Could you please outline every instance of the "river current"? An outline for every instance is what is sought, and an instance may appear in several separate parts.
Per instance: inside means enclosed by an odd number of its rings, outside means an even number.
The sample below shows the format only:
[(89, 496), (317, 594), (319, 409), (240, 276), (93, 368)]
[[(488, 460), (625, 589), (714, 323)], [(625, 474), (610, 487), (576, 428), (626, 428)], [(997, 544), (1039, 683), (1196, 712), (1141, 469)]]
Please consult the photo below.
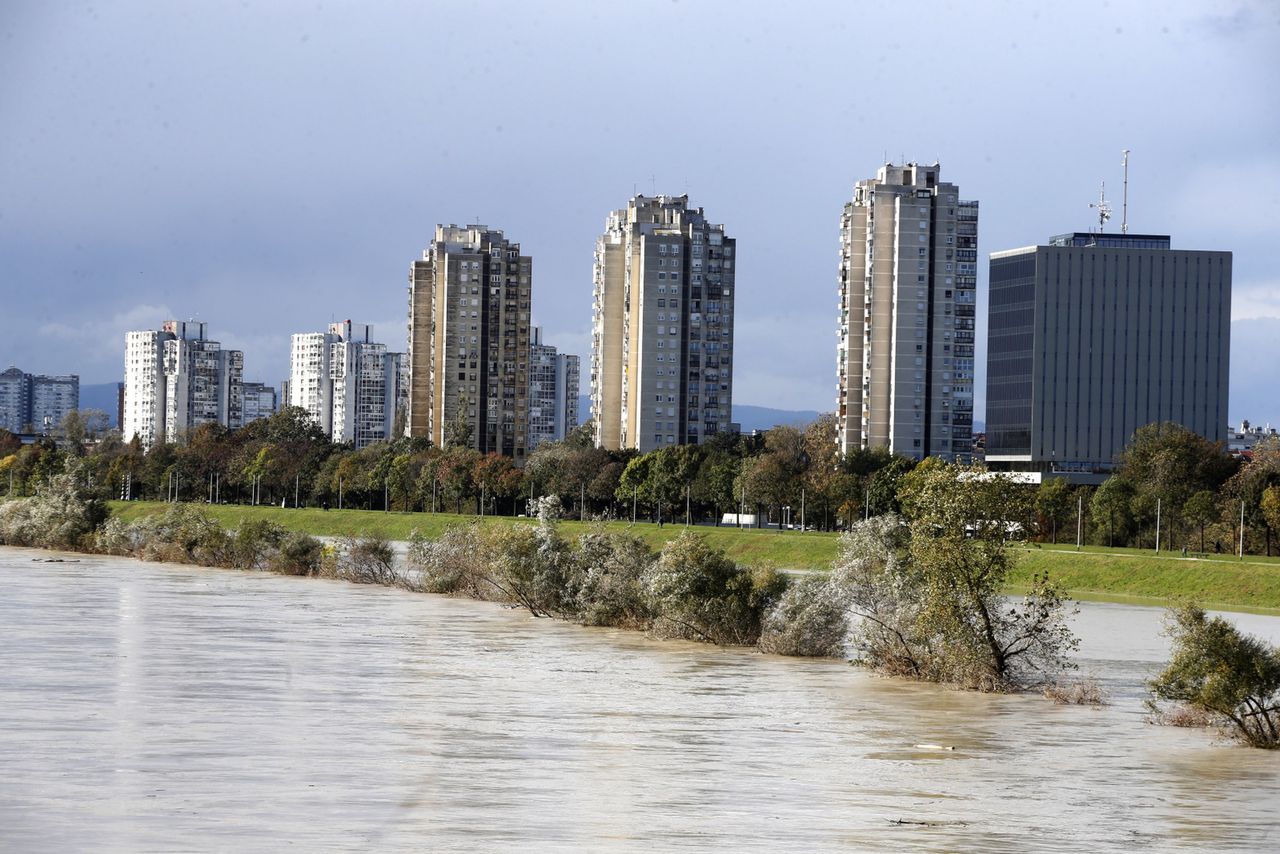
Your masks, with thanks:
[[(65, 563), (34, 562), (51, 553), (0, 549), (0, 851), (645, 851), (1280, 851), (1280, 754), (1242, 748), (1201, 732), (1145, 724), (1142, 683), (1168, 655), (1158, 608), (1085, 603), (1078, 618), (1081, 674), (1097, 677), (1112, 697), (1104, 708), (1061, 707), (1037, 696), (986, 696), (870, 676), (842, 662), (790, 659), (558, 623), (489, 604), (343, 583), (75, 555)], [(1242, 628), (1280, 642), (1280, 618), (1233, 613)]]

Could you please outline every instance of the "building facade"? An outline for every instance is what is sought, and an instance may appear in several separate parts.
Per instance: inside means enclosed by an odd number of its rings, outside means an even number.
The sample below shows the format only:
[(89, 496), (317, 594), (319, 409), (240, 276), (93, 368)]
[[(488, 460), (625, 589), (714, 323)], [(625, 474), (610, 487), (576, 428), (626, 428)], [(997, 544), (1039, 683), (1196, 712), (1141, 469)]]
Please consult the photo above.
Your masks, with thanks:
[(580, 362), (577, 356), (559, 353), (556, 347), (542, 343), (541, 329), (533, 326), (531, 333), (529, 380), (528, 450), (532, 453), (541, 443), (561, 440), (578, 425), (578, 401)]
[(304, 408), (334, 442), (351, 442), (357, 449), (391, 437), (397, 414), (404, 406), (403, 354), (388, 351), (384, 344), (373, 341), (372, 326), (346, 321), (331, 324), (326, 332), (294, 334), (291, 345), (291, 374), (288, 383), (290, 405)]
[(1175, 422), (1213, 441), (1223, 441), (1227, 419), (1232, 255), (1228, 252), (1172, 250), (1168, 235), (1070, 233), (1049, 239), (1049, 244), (993, 253), (990, 257), (989, 333), (987, 363), (987, 461), (990, 468), (1069, 476), (1078, 482), (1101, 481), (1136, 429), (1154, 422)]
[(57, 376), (27, 374), (14, 366), (0, 373), (0, 428), (14, 433), (31, 432), (46, 432), (58, 426), (68, 413), (79, 408), (79, 378), (75, 375)]
[(736, 241), (725, 234), (724, 226), (707, 222), (702, 208), (689, 208), (687, 196), (637, 196), (624, 208), (611, 213), (596, 246), (594, 267), (591, 390), (596, 445), (611, 449), (634, 448), (644, 452), (676, 444), (700, 444), (717, 433), (735, 429), (731, 423)]
[(125, 379), (122, 430), (124, 441), (137, 437), (146, 448), (158, 441), (180, 442), (190, 429), (209, 423), (235, 428), (243, 422), (243, 352), (235, 350), (222, 350), (220, 343), (207, 338), (207, 326), (204, 322), (171, 320), (164, 323), (161, 330), (130, 331), (126, 334)]
[(931, 455), (969, 463), (972, 453), (978, 202), (961, 200), (957, 185), (940, 181), (940, 165), (907, 164), (882, 166), (874, 179), (859, 181), (842, 215), (839, 279), (838, 434), (842, 454), (859, 448), (880, 447), (917, 460)]
[(273, 387), (262, 383), (252, 382), (245, 382), (243, 386), (243, 406), (241, 412), (241, 423), (237, 426), (243, 426), (261, 418), (269, 417), (275, 414), (277, 410), (277, 393)]
[(483, 453), (501, 453), (522, 464), (527, 452), (529, 403), (528, 398), (532, 260), (500, 231), (483, 226), (438, 225), (431, 245), (409, 269), (408, 403), (406, 429), (409, 435), (427, 437), (439, 447), (465, 441)]

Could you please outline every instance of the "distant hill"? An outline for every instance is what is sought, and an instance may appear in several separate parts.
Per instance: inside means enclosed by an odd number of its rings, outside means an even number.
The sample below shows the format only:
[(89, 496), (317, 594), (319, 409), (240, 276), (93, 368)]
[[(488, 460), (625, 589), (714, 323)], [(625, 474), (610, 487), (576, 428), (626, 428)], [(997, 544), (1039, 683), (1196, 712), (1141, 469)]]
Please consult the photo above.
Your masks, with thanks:
[[(749, 433), (754, 430), (766, 430), (777, 425), (804, 426), (816, 419), (820, 413), (816, 411), (802, 410), (786, 410), (743, 404), (733, 405), (733, 421), (741, 425), (742, 432)], [(579, 420), (584, 421), (590, 417), (590, 396), (579, 396)]]
[(106, 413), (112, 427), (118, 427), (118, 408), (117, 383), (109, 383), (85, 385), (80, 385), (80, 409), (98, 409)]

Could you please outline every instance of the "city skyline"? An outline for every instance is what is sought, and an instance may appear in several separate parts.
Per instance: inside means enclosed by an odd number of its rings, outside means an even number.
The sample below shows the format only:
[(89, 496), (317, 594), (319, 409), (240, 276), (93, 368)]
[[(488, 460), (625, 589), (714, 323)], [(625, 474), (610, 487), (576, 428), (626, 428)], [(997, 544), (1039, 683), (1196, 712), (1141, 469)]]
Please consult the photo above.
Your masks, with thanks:
[[(601, 212), (636, 192), (690, 193), (749, 248), (740, 266), (735, 400), (754, 404), (833, 411), (837, 378), (830, 352), (839, 212), (856, 182), (887, 161), (938, 161), (984, 210), (979, 255), (1091, 226), (1099, 179), (1119, 207), (1121, 149), (1131, 149), (1130, 226), (1235, 255), (1231, 421), (1280, 422), (1280, 401), (1264, 392), (1271, 343), (1280, 332), (1280, 286), (1267, 261), (1280, 184), (1277, 117), (1264, 109), (1275, 10), (1258, 3), (1125, 8), (931, 10), (912, 18), (914, 30), (858, 53), (866, 85), (848, 86), (849, 54), (837, 48), (859, 29), (897, 30), (903, 14), (823, 5), (786, 13), (763, 5), (653, 4), (606, 14), (577, 7), (507, 8), (496, 26), (513, 37), (508, 57), (480, 50), (463, 10), (438, 9), (432, 29), (459, 32), (459, 38), (428, 55), (412, 50), (415, 10), (159, 10), (126, 4), (84, 12), (14, 5), (4, 19), (15, 47), (3, 57), (0, 181), (9, 191), (0, 202), (0, 268), (18, 287), (1, 322), (9, 361), (98, 383), (120, 380), (117, 351), (126, 330), (153, 327), (193, 306), (229, 347), (252, 354), (248, 378), (275, 385), (288, 374), (288, 334), (307, 318), (284, 316), (302, 298), (355, 309), (394, 350), (403, 327), (403, 259), (422, 249), (435, 222), (481, 220), (505, 227), (539, 263), (539, 295), (532, 318), (560, 348), (589, 353), (591, 257)], [(620, 133), (638, 106), (615, 103), (604, 93), (636, 83), (640, 68), (597, 75), (576, 72), (651, 44), (706, 53), (715, 95), (646, 94), (638, 104), (705, 145), (668, 148)], [(436, 84), (449, 70), (518, 96), (500, 110), (468, 101), (463, 88)], [(1205, 201), (1237, 172), (1257, 189), (1229, 210)], [(467, 127), (423, 145), (425, 122), (441, 111), (456, 113)], [(900, 103), (895, 86), (940, 94), (919, 116)], [(785, 250), (768, 237), (779, 210), (799, 224)], [(367, 156), (353, 158), (349, 127), (359, 127)], [(913, 39), (954, 45), (941, 51), (912, 51)], [(984, 412), (983, 376), (975, 381), (975, 411)], [(1169, 115), (1195, 115), (1169, 133)], [(719, 33), (713, 45), (696, 36), (711, 25)], [(116, 62), (121, 51), (137, 51), (138, 63)], [(542, 62), (555, 49), (564, 61)]]

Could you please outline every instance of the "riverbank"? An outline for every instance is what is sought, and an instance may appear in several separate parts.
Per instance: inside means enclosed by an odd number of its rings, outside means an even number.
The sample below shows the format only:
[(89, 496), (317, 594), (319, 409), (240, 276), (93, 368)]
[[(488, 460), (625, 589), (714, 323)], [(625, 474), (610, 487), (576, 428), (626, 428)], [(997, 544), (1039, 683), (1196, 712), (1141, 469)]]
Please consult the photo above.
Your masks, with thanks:
[[(1017, 563), (1009, 581), (1014, 592), (1043, 571), (1064, 585), (1074, 598), (1108, 601), (1119, 598), (1157, 605), (1189, 598), (1218, 609), (1266, 612), (1280, 610), (1280, 559), (1246, 555), (1243, 561), (1221, 555), (1192, 558), (1140, 550), (1087, 547), (1078, 552), (1071, 546), (1032, 545), (1019, 550)], [(243, 520), (269, 520), (287, 529), (322, 537), (379, 535), (391, 540), (406, 540), (415, 528), (429, 538), (437, 538), (447, 527), (475, 520), (470, 515), (278, 508), (273, 506), (201, 505), (204, 510), (225, 527), (234, 528)], [(838, 536), (830, 533), (745, 529), (697, 526), (709, 544), (739, 563), (805, 570), (826, 570), (837, 555)], [(608, 530), (629, 530), (656, 551), (685, 529), (681, 524), (606, 522)], [(161, 502), (111, 502), (112, 513), (129, 522), (163, 510), (167, 505)], [(572, 537), (595, 528), (599, 523), (561, 522), (564, 535)], [(488, 516), (486, 524), (534, 524), (534, 520)]]

